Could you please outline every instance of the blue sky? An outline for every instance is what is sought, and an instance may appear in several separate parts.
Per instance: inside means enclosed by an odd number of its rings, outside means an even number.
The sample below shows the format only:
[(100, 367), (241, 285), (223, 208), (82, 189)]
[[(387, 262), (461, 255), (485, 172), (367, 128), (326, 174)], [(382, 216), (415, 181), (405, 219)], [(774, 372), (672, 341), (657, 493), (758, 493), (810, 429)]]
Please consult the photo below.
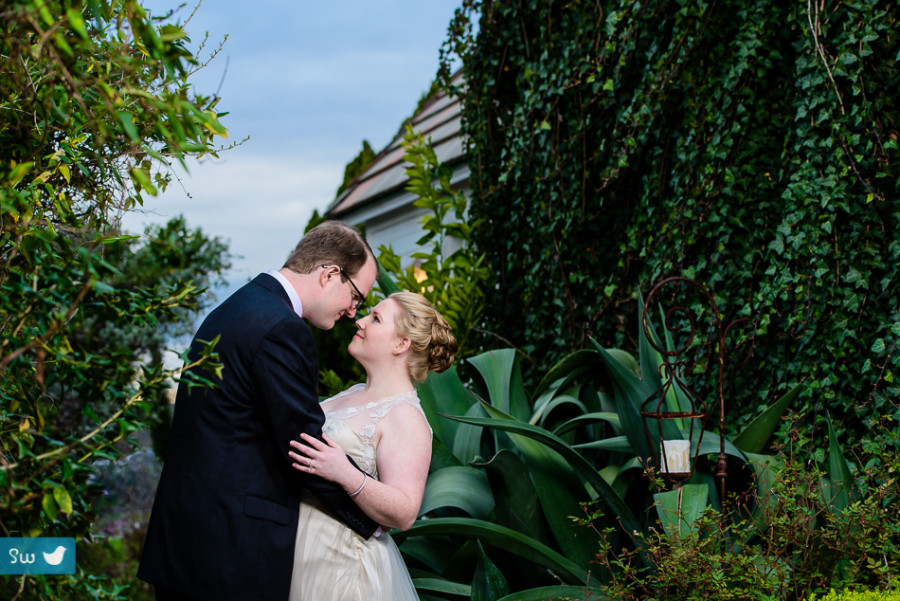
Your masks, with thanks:
[[(206, 53), (226, 35), (230, 36), (219, 56), (193, 79), (200, 93), (220, 93), (220, 110), (230, 112), (222, 121), (229, 130), (229, 142), (251, 138), (218, 158), (191, 165), (188, 176), (178, 171), (183, 183), (174, 183), (165, 194), (145, 200), (144, 211), (124, 216), (125, 229), (138, 234), (147, 222), (162, 222), (183, 213), (191, 226), (228, 240), (235, 259), (229, 280), (236, 285), (263, 271), (278, 267), (296, 243), (315, 208), (322, 212), (332, 200), (343, 176), (344, 166), (358, 153), (365, 138), (377, 151), (388, 144), (431, 82), (437, 69), (439, 49), (459, 0), (340, 0), (332, 2), (305, 0), (206, 0), (186, 27), (194, 49), (208, 31), (210, 35)], [(178, 6), (177, 0), (144, 0), (144, 5), (156, 15)], [(175, 20), (185, 21), (194, 7), (193, 2), (176, 13)]]

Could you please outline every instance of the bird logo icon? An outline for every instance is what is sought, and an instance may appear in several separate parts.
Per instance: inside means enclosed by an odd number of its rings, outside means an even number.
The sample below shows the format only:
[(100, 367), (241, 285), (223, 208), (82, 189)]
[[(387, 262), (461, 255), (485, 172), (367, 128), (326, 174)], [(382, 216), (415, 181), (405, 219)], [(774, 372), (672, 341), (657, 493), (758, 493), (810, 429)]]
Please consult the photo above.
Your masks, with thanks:
[(57, 566), (62, 563), (63, 559), (66, 549), (64, 546), (59, 546), (51, 553), (42, 552), (43, 556), (46, 563), (52, 566)]

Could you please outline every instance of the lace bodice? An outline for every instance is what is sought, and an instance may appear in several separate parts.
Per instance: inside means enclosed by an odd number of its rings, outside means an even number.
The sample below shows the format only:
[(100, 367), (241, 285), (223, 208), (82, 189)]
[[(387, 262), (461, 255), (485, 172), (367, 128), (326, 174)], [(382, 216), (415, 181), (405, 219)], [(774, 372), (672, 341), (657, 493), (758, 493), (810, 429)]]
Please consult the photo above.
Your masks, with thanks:
[(376, 455), (376, 429), (379, 422), (398, 404), (407, 404), (416, 407), (424, 416), (416, 392), (409, 392), (366, 403), (360, 406), (345, 407), (331, 410), (329, 406), (335, 400), (361, 390), (365, 384), (358, 384), (324, 401), (322, 405), (326, 420), (322, 431), (339, 444), (349, 456), (353, 458), (362, 470), (377, 478)]

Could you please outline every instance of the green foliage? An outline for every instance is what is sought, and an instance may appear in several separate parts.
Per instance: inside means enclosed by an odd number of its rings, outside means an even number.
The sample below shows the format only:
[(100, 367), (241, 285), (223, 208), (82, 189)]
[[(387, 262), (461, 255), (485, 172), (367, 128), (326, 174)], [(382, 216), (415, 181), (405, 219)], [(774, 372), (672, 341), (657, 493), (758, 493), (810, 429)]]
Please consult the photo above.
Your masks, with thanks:
[(672, 598), (685, 599), (805, 599), (811, 592), (836, 587), (889, 587), (899, 577), (896, 568), (898, 521), (895, 515), (885, 512), (883, 496), (859, 506), (832, 513), (823, 513), (827, 504), (818, 493), (817, 472), (811, 477), (800, 477), (804, 467), (796, 465), (776, 481), (769, 500), (778, 499), (773, 505), (762, 501), (759, 507), (765, 516), (764, 527), (752, 522), (722, 522), (718, 513), (711, 511), (677, 534), (659, 531), (641, 535), (650, 566), (643, 565), (633, 553), (614, 551), (607, 542), (601, 546), (601, 562), (613, 575), (604, 592), (612, 599)]
[[(0, 489), (0, 532), (4, 536), (73, 536), (82, 544), (90, 540), (95, 516), (90, 479), (95, 461), (116, 458), (138, 434), (166, 412), (165, 395), (174, 375), (161, 361), (166, 337), (190, 330), (191, 311), (203, 307), (203, 291), (228, 264), (223, 243), (188, 228), (182, 219), (150, 230), (142, 242), (117, 230), (120, 215), (169, 182), (163, 170), (173, 161), (214, 152), (214, 136), (225, 136), (213, 99), (195, 95), (186, 81), (190, 71), (199, 65), (185, 46), (188, 38), (178, 25), (152, 20), (137, 1), (20, 0), (3, 4), (0, 37), (0, 205)], [(73, 577), (33, 577), (0, 579), (2, 598), (126, 599), (125, 585), (83, 570)]]
[(812, 595), (808, 601), (900, 601), (900, 591), (889, 591), (885, 592), (875, 591), (843, 591), (839, 592), (831, 589), (827, 595), (822, 596)]
[[(472, 596), (499, 595), (505, 582), (513, 592), (502, 599), (570, 598), (575, 599), (800, 599), (829, 587), (888, 587), (898, 580), (900, 521), (895, 509), (900, 495), (898, 483), (900, 435), (887, 415), (865, 444), (865, 471), (846, 460), (832, 427), (828, 453), (790, 452), (775, 456), (757, 455), (777, 430), (777, 424), (801, 390), (798, 386), (776, 401), (736, 437), (742, 449), (725, 439), (729, 470), (724, 499), (712, 482), (719, 445), (717, 432), (691, 439), (699, 459), (693, 477), (679, 488), (664, 491), (656, 456), (637, 451), (648, 438), (638, 411), (646, 398), (671, 392), (669, 411), (683, 412), (687, 382), (674, 385), (675, 373), (663, 368), (663, 355), (647, 342), (654, 329), (652, 323), (638, 332), (640, 354), (636, 359), (617, 349), (577, 350), (554, 366), (529, 395), (521, 376), (518, 352), (509, 349), (491, 351), (469, 358), (474, 377), (467, 390), (454, 369), (431, 377), (418, 388), (421, 401), (434, 430), (434, 452), (422, 510), (428, 516), (405, 532), (394, 533), (424, 595), (459, 595), (469, 587)], [(666, 318), (666, 349), (678, 348), (676, 333)], [(384, 272), (379, 280), (386, 290), (394, 284)], [(663, 428), (666, 438), (678, 436), (680, 431)], [(809, 442), (796, 435), (796, 448)], [(687, 439), (689, 429), (683, 425), (679, 434)], [(817, 464), (800, 457), (819, 457)]]
[(368, 140), (362, 140), (362, 148), (357, 156), (346, 165), (342, 182), (337, 191), (335, 196), (339, 196), (356, 177), (363, 173), (372, 163), (376, 155)]
[[(193, 315), (212, 300), (203, 291), (228, 266), (225, 246), (220, 240), (207, 238), (200, 230), (189, 230), (181, 217), (163, 226), (150, 226), (143, 239), (128, 239), (103, 246), (103, 255), (96, 257), (106, 268), (92, 278), (78, 308), (56, 334), (45, 332), (41, 345), (10, 362), (0, 378), (3, 393), (0, 426), (3, 441), (0, 483), (9, 494), (0, 505), (0, 527), (6, 536), (93, 536), (99, 507), (94, 498), (94, 466), (112, 461), (133, 444), (135, 435), (148, 428), (159, 453), (164, 448), (170, 415), (169, 400), (172, 372), (163, 368), (163, 355), (175, 337), (191, 332)], [(35, 302), (34, 287), (23, 284), (18, 273), (9, 272), (3, 284), (2, 314), (34, 317), (21, 320), (35, 337), (47, 323), (37, 319), (46, 307)], [(37, 282), (60, 294), (55, 300), (70, 298), (65, 289), (85, 285), (44, 270)], [(2, 340), (13, 348), (25, 348), (30, 340), (6, 328)], [(53, 264), (52, 246), (36, 252), (46, 266)], [(122, 582), (132, 581), (131, 573)]]
[(428, 139), (408, 128), (403, 143), (405, 160), (410, 164), (406, 171), (408, 182), (406, 189), (417, 196), (413, 206), (429, 211), (420, 221), (425, 233), (417, 242), (418, 246), (431, 245), (430, 251), (416, 252), (412, 257), (418, 264), (403, 268), (400, 257), (389, 247), (380, 247), (379, 262), (400, 288), (421, 293), (441, 312), (451, 326), (460, 348), (460, 357), (472, 354), (480, 345), (472, 339), (472, 334), (477, 331), (486, 304), (485, 295), (491, 287), (492, 277), (491, 270), (485, 265), (484, 256), (476, 253), (471, 242), (480, 221), (469, 222), (465, 218), (467, 202), (465, 194), (451, 187), (452, 167), (439, 161)]
[(781, 461), (782, 466), (771, 489), (764, 492), (754, 518), (769, 528), (760, 534), (764, 550), (790, 562), (792, 591), (796, 598), (802, 598), (811, 591), (826, 590), (830, 587), (861, 588), (886, 588), (900, 576), (900, 521), (895, 509), (900, 493), (900, 462), (896, 455), (885, 456), (896, 451), (900, 437), (891, 421), (887, 420), (877, 425), (874, 433), (882, 443), (882, 449), (864, 457), (866, 468), (858, 466), (852, 479), (853, 496), (846, 494), (851, 485), (841, 485), (841, 478), (849, 477), (850, 469), (846, 461), (833, 456), (822, 462), (828, 470), (798, 457), (796, 448), (788, 447)]
[[(696, 473), (697, 483), (687, 485), (679, 492), (652, 493), (643, 471), (650, 455), (634, 455), (647, 441), (641, 418), (627, 419), (653, 391), (632, 369), (639, 364), (649, 366), (652, 374), (658, 374), (657, 356), (642, 356), (640, 362), (619, 351), (601, 349), (577, 352), (552, 369), (532, 395), (525, 392), (517, 353), (511, 349), (491, 351), (468, 359), (478, 377), (473, 381), (474, 394), (466, 390), (454, 371), (429, 378), (418, 390), (425, 411), (434, 425), (435, 452), (422, 509), (430, 516), (397, 538), (428, 538), (410, 550), (420, 562), (427, 556), (431, 577), (450, 578), (443, 564), (459, 569), (455, 561), (443, 559), (468, 553), (464, 546), (450, 553), (444, 536), (468, 536), (507, 554), (505, 561), (496, 563), (506, 582), (518, 588), (550, 586), (529, 564), (545, 565), (568, 587), (594, 586), (589, 569), (601, 544), (600, 530), (605, 527), (618, 532), (621, 544), (629, 544), (631, 534), (649, 531), (658, 523), (651, 509), (656, 505), (666, 532), (689, 528), (713, 495), (710, 474)], [(718, 447), (706, 442), (698, 449), (701, 456), (718, 452)], [(743, 453), (729, 444), (728, 452), (741, 462)], [(475, 565), (472, 588), (477, 591), (480, 569)], [(639, 557), (646, 542), (638, 540), (635, 552)], [(595, 520), (585, 520), (587, 512), (594, 512)], [(449, 413), (453, 426), (440, 416)], [(607, 518), (596, 509), (602, 507), (609, 513)], [(513, 561), (509, 554), (528, 559)], [(647, 355), (650, 345), (641, 345)]]
[(682, 2), (669, 0), (550, 3), (534, 0), (511, 3), (465, 0), (450, 30), (443, 56), (460, 55), (467, 75), (462, 114), (471, 170), (470, 219), (479, 221), (472, 238), (499, 279), (484, 313), (485, 325), (534, 358), (538, 374), (593, 336), (604, 346), (630, 348), (634, 341), (623, 327), (635, 312), (634, 291), (671, 275), (685, 275), (707, 284), (727, 322), (739, 316), (751, 319), (755, 363), (729, 377), (729, 394), (738, 408), (730, 417), (740, 427), (768, 401), (801, 380), (805, 385), (797, 406), (812, 437), (826, 410), (835, 416), (838, 433), (849, 429), (858, 441), (878, 413), (897, 410), (898, 324), (900, 185), (897, 115), (900, 83), (897, 3), (865, 0), (825, 5), (763, 1)]
[(602, 591), (611, 599), (673, 598), (682, 599), (745, 599), (800, 600), (833, 588), (849, 590), (866, 589), (888, 590), (898, 584), (900, 547), (900, 518), (895, 509), (900, 491), (897, 476), (900, 465), (894, 451), (900, 437), (889, 420), (875, 433), (883, 445), (868, 458), (868, 469), (857, 471), (854, 479), (861, 496), (849, 505), (831, 489), (837, 458), (829, 458), (827, 475), (819, 466), (794, 455), (792, 448), (771, 461), (771, 477), (760, 477), (758, 489), (752, 501), (741, 495), (735, 497), (738, 510), (730, 520), (712, 509), (678, 531), (650, 529), (637, 537), (643, 545), (643, 557), (612, 544), (614, 529), (606, 528), (599, 559), (610, 575)]
[[(790, 570), (787, 564), (759, 555), (756, 547), (748, 541), (755, 529), (747, 524), (721, 524), (717, 512), (708, 510), (695, 522), (690, 530), (674, 535), (661, 531), (651, 530), (638, 536), (644, 543), (648, 563), (641, 562), (635, 553), (614, 548), (607, 540), (603, 542), (598, 559), (611, 575), (607, 584), (602, 587), (602, 598), (618, 600), (659, 599), (677, 599), (685, 601), (755, 599), (770, 601), (784, 601), (785, 582)], [(606, 535), (613, 534), (608, 528)]]

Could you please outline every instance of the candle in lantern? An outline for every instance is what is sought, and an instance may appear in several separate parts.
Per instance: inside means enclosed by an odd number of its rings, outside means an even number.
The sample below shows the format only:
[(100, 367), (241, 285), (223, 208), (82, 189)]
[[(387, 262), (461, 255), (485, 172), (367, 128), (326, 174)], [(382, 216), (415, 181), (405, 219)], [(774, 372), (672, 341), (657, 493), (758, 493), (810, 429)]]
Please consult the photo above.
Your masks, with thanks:
[(690, 441), (686, 440), (663, 440), (661, 448), (661, 452), (660, 469), (663, 474), (669, 473), (674, 474), (686, 474), (691, 472), (690, 461)]

